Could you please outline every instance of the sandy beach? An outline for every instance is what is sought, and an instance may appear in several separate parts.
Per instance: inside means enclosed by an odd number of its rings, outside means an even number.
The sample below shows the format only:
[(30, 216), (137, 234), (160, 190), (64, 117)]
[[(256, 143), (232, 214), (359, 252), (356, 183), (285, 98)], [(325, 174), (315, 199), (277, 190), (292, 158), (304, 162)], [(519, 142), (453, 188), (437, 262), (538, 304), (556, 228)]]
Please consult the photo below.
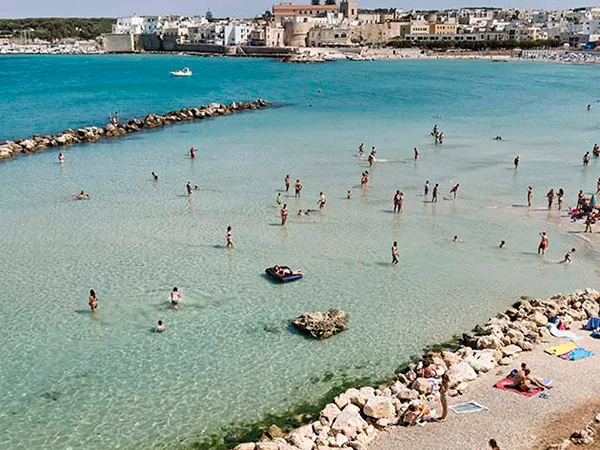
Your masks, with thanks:
[[(473, 400), (487, 407), (486, 411), (458, 415), (450, 410), (447, 420), (441, 423), (428, 423), (423, 427), (394, 426), (383, 431), (372, 445), (370, 450), (420, 450), (424, 448), (439, 449), (487, 449), (487, 443), (491, 438), (496, 439), (501, 449), (520, 450), (541, 450), (568, 437), (571, 433), (585, 426), (600, 410), (600, 399), (598, 395), (598, 356), (600, 352), (600, 340), (591, 338), (588, 331), (578, 329), (583, 323), (578, 323), (572, 330), (585, 338), (577, 344), (595, 353), (595, 356), (577, 361), (567, 361), (544, 353), (543, 348), (567, 342), (562, 338), (547, 337), (532, 352), (524, 352), (514, 358), (514, 365), (497, 367), (469, 384), (467, 392), (460, 396), (449, 399), (449, 406)], [(494, 388), (494, 384), (522, 362), (526, 362), (536, 376), (552, 379), (553, 388), (548, 391), (549, 398), (545, 399), (538, 396), (529, 398)]]

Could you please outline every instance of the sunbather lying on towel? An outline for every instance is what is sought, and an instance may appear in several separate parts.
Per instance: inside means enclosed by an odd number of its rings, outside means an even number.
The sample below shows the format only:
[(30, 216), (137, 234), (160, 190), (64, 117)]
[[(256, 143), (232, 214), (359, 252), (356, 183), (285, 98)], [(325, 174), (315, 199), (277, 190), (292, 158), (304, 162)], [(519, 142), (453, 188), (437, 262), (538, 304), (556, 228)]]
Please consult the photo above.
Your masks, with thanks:
[(531, 375), (530, 369), (526, 368), (520, 368), (516, 373), (514, 379), (514, 383), (512, 387), (521, 391), (527, 392), (537, 387), (544, 389), (550, 389), (551, 387), (543, 382), (543, 380), (538, 377)]

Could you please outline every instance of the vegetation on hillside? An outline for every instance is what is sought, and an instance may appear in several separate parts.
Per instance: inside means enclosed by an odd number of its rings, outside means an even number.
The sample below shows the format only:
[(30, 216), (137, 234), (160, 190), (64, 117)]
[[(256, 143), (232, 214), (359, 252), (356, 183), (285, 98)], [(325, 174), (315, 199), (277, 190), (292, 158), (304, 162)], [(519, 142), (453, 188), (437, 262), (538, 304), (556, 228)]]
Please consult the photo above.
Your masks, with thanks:
[(3, 36), (21, 37), (22, 31), (28, 31), (28, 37), (54, 41), (67, 38), (88, 39), (94, 39), (102, 34), (111, 32), (111, 26), (115, 23), (115, 19), (111, 18), (25, 18), (21, 19), (0, 19), (0, 35)]

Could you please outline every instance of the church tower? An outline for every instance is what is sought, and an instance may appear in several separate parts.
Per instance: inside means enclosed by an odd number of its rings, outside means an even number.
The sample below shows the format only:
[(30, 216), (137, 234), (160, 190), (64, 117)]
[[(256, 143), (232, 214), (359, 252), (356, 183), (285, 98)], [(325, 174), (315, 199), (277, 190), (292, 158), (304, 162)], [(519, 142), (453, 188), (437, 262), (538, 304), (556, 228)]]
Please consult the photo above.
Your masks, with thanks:
[(341, 0), (340, 5), (340, 11), (346, 19), (351, 20), (358, 20), (358, 1)]

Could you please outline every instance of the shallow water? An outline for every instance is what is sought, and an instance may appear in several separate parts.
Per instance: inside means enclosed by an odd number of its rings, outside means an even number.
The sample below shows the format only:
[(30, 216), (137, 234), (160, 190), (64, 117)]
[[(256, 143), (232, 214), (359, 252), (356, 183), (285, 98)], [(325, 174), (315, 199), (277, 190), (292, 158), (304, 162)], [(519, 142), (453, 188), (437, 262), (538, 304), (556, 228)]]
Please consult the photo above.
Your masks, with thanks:
[[(190, 440), (236, 420), (249, 420), (323, 393), (342, 376), (385, 376), (426, 344), (439, 342), (478, 323), (524, 295), (541, 296), (595, 284), (597, 252), (576, 233), (567, 233), (568, 220), (542, 210), (547, 189), (563, 187), (570, 206), (580, 188), (593, 192), (598, 174), (596, 159), (584, 170), (580, 159), (597, 138), (600, 109), (589, 91), (600, 79), (595, 67), (521, 63), (499, 64), (471, 61), (347, 62), (302, 66), (267, 60), (146, 56), (90, 57), (0, 57), (0, 75), (5, 82), (0, 103), (0, 138), (12, 138), (102, 122), (115, 109), (125, 117), (220, 101), (249, 100), (259, 96), (277, 102), (278, 108), (175, 126), (65, 150), (65, 166), (56, 165), (56, 152), (50, 151), (0, 164), (0, 267), (0, 315), (3, 321), (0, 420), (0, 448), (145, 448)], [(350, 313), (350, 330), (326, 342), (313, 342), (289, 331), (287, 321), (303, 312), (338, 306)], [(286, 198), (291, 212), (287, 227), (280, 227), (275, 197), (286, 173), (303, 181), (302, 199)], [(265, 267), (278, 263), (304, 268), (304, 280), (284, 286), (270, 284), (262, 275)], [(370, 186), (360, 190), (360, 173), (369, 167), (355, 156), (358, 143), (379, 148)], [(425, 180), (441, 183), (439, 204), (423, 203), (422, 186)], [(328, 195), (325, 213), (296, 218), (297, 209), (315, 208), (320, 190)], [(535, 256), (539, 231), (549, 231), (551, 246), (545, 259)], [(171, 312), (167, 296), (174, 285), (185, 295), (181, 311)], [(391, 201), (396, 188), (405, 192), (405, 213), (391, 214)], [(99, 293), (101, 307), (93, 317), (89, 312), (86, 295), (91, 287)], [(436, 121), (446, 137), (443, 147), (434, 146), (427, 135)], [(191, 79), (170, 79), (167, 72), (187, 65), (195, 72)], [(526, 185), (534, 185), (536, 209), (523, 208)], [(236, 248), (224, 249), (225, 226), (232, 225)], [(390, 266), (390, 245), (398, 240), (401, 264)], [(578, 247), (572, 266), (557, 263), (571, 246)], [(164, 319), (169, 330), (159, 336), (149, 331), (158, 319)], [(458, 201), (444, 200), (453, 182), (461, 184)], [(91, 193), (91, 201), (69, 201), (70, 195), (83, 189)], [(184, 194), (187, 180), (201, 188), (190, 199)], [(184, 155), (192, 144), (200, 150), (194, 162)], [(417, 165), (411, 159), (415, 145), (422, 154)], [(512, 170), (514, 155), (521, 155), (521, 168)], [(329, 372), (336, 374), (333, 380), (314, 382)], [(496, 249), (501, 239), (508, 241), (505, 251)], [(153, 169), (161, 175), (157, 183), (150, 178)], [(457, 234), (463, 242), (450, 243)]]

